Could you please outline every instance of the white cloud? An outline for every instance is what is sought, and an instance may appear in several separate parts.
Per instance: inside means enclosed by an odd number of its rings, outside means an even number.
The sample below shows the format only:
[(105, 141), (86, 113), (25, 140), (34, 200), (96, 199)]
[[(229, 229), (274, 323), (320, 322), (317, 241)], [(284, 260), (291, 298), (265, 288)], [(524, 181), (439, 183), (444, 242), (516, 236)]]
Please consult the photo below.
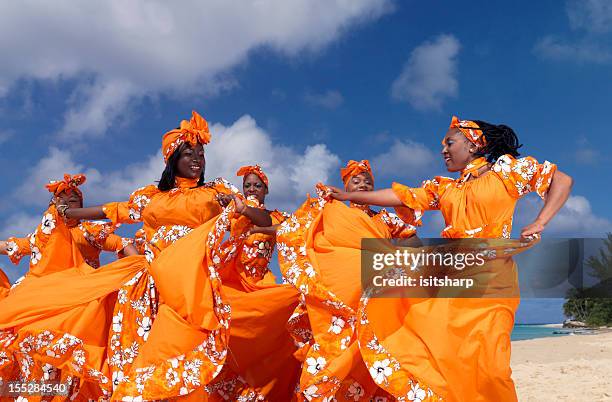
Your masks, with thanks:
[(344, 102), (344, 98), (340, 92), (336, 90), (329, 90), (325, 92), (318, 94), (308, 93), (304, 96), (304, 100), (308, 103), (312, 105), (323, 107), (329, 109), (335, 109), (341, 106)]
[[(228, 127), (218, 123), (211, 125), (212, 141), (206, 148), (206, 178), (223, 177), (240, 187), (243, 182), (234, 175), (241, 165), (260, 163), (270, 180), (270, 194), (267, 202), (271, 208), (293, 211), (304, 199), (307, 192), (313, 192), (314, 185), (319, 181), (328, 182), (331, 177), (337, 173), (340, 161), (323, 143), (309, 146), (302, 152), (293, 148), (272, 143), (270, 135), (260, 127), (252, 117), (244, 115)], [(27, 172), (23, 185), (16, 190), (12, 197), (20, 202), (20, 206), (31, 206), (43, 209), (51, 197), (44, 186), (50, 179), (62, 178), (64, 173), (85, 173), (88, 179), (82, 188), (87, 206), (113, 201), (126, 200), (132, 191), (142, 186), (155, 183), (161, 176), (164, 166), (161, 151), (146, 158), (141, 162), (134, 163), (116, 170), (103, 172), (93, 168), (87, 169), (75, 160), (71, 151), (51, 148), (48, 154)], [(32, 230), (29, 226), (38, 215), (30, 216), (16, 214), (8, 219), (17, 223), (7, 223), (12, 230), (17, 229)]]
[(413, 50), (400, 75), (393, 83), (391, 89), (391, 95), (396, 100), (409, 102), (416, 110), (434, 110), (439, 109), (446, 98), (458, 96), (457, 65), (457, 58), (460, 48), (460, 42), (452, 35), (441, 35), (432, 41), (427, 41)]
[(574, 38), (563, 39), (553, 35), (548, 35), (537, 41), (534, 47), (534, 52), (544, 58), (559, 61), (582, 62), (604, 64), (612, 63), (612, 49), (608, 38), (604, 35), (612, 31), (612, 3), (607, 0), (570, 0), (565, 4), (570, 27), (579, 32)]
[(307, 192), (313, 192), (314, 185), (319, 181), (328, 182), (331, 176), (337, 173), (340, 161), (338, 157), (329, 151), (325, 145), (318, 144), (307, 147), (303, 153), (293, 148), (272, 143), (270, 135), (258, 126), (252, 117), (245, 115), (229, 126), (218, 124), (212, 126), (213, 139), (206, 149), (207, 165), (206, 171), (207, 177), (222, 176), (240, 186), (242, 181), (234, 176), (239, 166), (259, 163), (270, 179), (270, 194), (267, 203), (270, 207), (293, 211), (304, 199)]
[(0, 37), (12, 39), (0, 41), (0, 53), (4, 56), (0, 68), (0, 96), (7, 93), (18, 79), (51, 80), (74, 80), (77, 88), (64, 117), (65, 121), (60, 133), (73, 139), (84, 135), (101, 135), (128, 112), (130, 102), (161, 93), (171, 96), (214, 93), (237, 84), (227, 72), (245, 60), (251, 51), (264, 46), (289, 57), (316, 52), (356, 25), (374, 20), (393, 9), (392, 0), (254, 0), (237, 3), (216, 0), (200, 1), (194, 0), (175, 3), (139, 0), (127, 3), (119, 0), (82, 2), (61, 0), (53, 2), (31, 1), (0, 4)]
[(596, 33), (604, 33), (612, 31), (612, 3), (608, 0), (571, 0), (567, 2), (567, 12), (571, 27), (574, 29), (582, 29)]
[[(578, 195), (573, 195), (568, 198), (566, 203), (554, 218), (549, 223), (546, 228), (544, 234), (549, 235), (572, 237), (587, 236), (601, 236), (608, 232), (612, 231), (612, 222), (606, 218), (599, 216), (592, 211), (591, 205), (586, 197)], [(543, 203), (540, 199), (535, 196), (528, 196), (519, 201), (514, 222), (514, 232), (518, 235), (522, 227), (532, 222), (536, 217), (542, 207)]]
[(0, 234), (0, 239), (4, 240), (11, 236), (18, 237), (22, 237), (32, 232), (41, 221), (41, 215), (31, 215), (23, 212), (19, 212), (10, 216), (4, 220)]
[(431, 172), (432, 166), (436, 166), (437, 159), (442, 159), (435, 156), (435, 153), (424, 145), (420, 143), (409, 140), (401, 141), (396, 138), (391, 147), (385, 152), (376, 156), (372, 159), (372, 163), (375, 175), (390, 176), (403, 179), (410, 179), (421, 178), (422, 174)]
[(569, 43), (557, 38), (553, 36), (546, 36), (538, 41), (534, 47), (534, 52), (542, 57), (553, 60), (560, 61), (588, 62), (604, 64), (612, 62), (612, 51), (589, 40), (581, 40), (575, 43)]

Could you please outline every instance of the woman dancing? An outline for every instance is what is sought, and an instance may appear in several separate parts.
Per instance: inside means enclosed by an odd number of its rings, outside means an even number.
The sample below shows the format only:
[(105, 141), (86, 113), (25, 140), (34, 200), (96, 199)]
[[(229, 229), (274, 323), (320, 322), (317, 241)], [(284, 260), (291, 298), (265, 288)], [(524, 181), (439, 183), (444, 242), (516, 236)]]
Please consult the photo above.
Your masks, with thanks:
[[(371, 378), (361, 356), (355, 330), (359, 314), (359, 303), (361, 295), (361, 242), (363, 238), (389, 239), (394, 237), (409, 238), (415, 234), (415, 224), (419, 224), (420, 212), (399, 206), (410, 225), (384, 210), (375, 213), (368, 205), (346, 204), (323, 196), (327, 189), (319, 186), (319, 198), (309, 198), (278, 230), (279, 260), (284, 279), (300, 290), (302, 302), (290, 322), (293, 334), (301, 349), (298, 355), (303, 362), (298, 393), (298, 400), (358, 400), (389, 396)], [(346, 190), (350, 195), (373, 190), (374, 181), (369, 161), (349, 161), (341, 173)]]
[[(94, 268), (98, 268), (100, 264), (99, 258), (101, 251), (115, 252), (122, 256), (134, 255), (138, 254), (136, 248), (132, 245), (130, 240), (114, 234), (115, 226), (108, 223), (63, 219), (68, 227), (78, 250), (87, 264)], [(86, 177), (82, 175), (72, 175), (65, 174), (62, 180), (52, 181), (45, 187), (54, 195), (50, 203), (60, 208), (81, 208), (83, 204), (83, 193), (78, 187), (86, 182)], [(39, 276), (53, 272), (47, 269), (43, 273), (36, 263), (40, 258), (39, 251), (32, 250), (32, 244), (34, 240), (31, 235), (24, 238), (12, 237), (5, 241), (0, 241), (0, 254), (7, 254), (12, 262), (17, 265), (25, 255), (29, 255), (32, 259), (28, 275)], [(44, 226), (51, 223), (43, 218)], [(55, 269), (64, 269), (69, 267), (56, 266)]]
[[(109, 342), (109, 366), (112, 373), (113, 399), (135, 398), (160, 399), (189, 395), (198, 399), (205, 388), (219, 373), (225, 364), (228, 353), (230, 318), (240, 313), (240, 308), (232, 308), (222, 289), (220, 276), (231, 257), (220, 246), (235, 214), (243, 215), (248, 223), (243, 225), (245, 231), (252, 224), (265, 228), (273, 223), (270, 214), (263, 209), (249, 205), (232, 185), (221, 178), (209, 183), (204, 182), (205, 159), (204, 147), (210, 140), (207, 122), (194, 111), (191, 121), (181, 121), (180, 127), (165, 134), (162, 141), (162, 151), (167, 165), (157, 186), (152, 185), (136, 190), (127, 202), (111, 203), (96, 207), (66, 210), (64, 214), (70, 218), (108, 218), (114, 223), (128, 223), (143, 222), (144, 252), (151, 265), (148, 270), (141, 270), (119, 290)], [(275, 303), (290, 304), (295, 294), (284, 289), (281, 298), (260, 299), (248, 306), (249, 310), (279, 309)], [(230, 204), (223, 210), (219, 202), (226, 203), (231, 198)]]
[(232, 219), (230, 237), (222, 246), (225, 263), (220, 274), (223, 285), (223, 293), (232, 309), (231, 324), (231, 335), (229, 340), (228, 357), (222, 371), (205, 389), (209, 400), (252, 400), (261, 399), (273, 401), (291, 400), (299, 374), (300, 363), (293, 355), (296, 349), (287, 329), (286, 325), (298, 303), (298, 293), (292, 285), (278, 285), (269, 267), (276, 241), (276, 227), (286, 219), (285, 214), (277, 210), (266, 210), (265, 200), (270, 184), (267, 176), (258, 164), (240, 167), (236, 175), (243, 177), (243, 193), (250, 204), (266, 211), (271, 217), (272, 225), (267, 227), (253, 226), (247, 218), (239, 216)]
[[(483, 401), (496, 400), (511, 401), (517, 399), (510, 368), (510, 336), (519, 299), (484, 298), (480, 299), (393, 299), (373, 298), (364, 300), (364, 313), (358, 330), (360, 344), (370, 346), (363, 349), (363, 355), (370, 372), (377, 383), (395, 397), (411, 400)], [(519, 197), (533, 191), (544, 199), (544, 205), (535, 220), (521, 230), (521, 238), (526, 239), (539, 235), (565, 202), (570, 194), (572, 179), (548, 161), (541, 164), (531, 157), (518, 158), (520, 143), (511, 127), (479, 121), (461, 120), (454, 116), (442, 143), (442, 154), (449, 172), (461, 172), (458, 179), (439, 176), (424, 182), (421, 188), (412, 188), (396, 183), (389, 189), (370, 192), (350, 193), (334, 188), (332, 197), (357, 203), (387, 206), (401, 206), (421, 210), (440, 210), (447, 224), (441, 235), (447, 238), (510, 238), (514, 208)], [(506, 264), (505, 271), (512, 272), (514, 266), (511, 260), (500, 260), (500, 264)]]

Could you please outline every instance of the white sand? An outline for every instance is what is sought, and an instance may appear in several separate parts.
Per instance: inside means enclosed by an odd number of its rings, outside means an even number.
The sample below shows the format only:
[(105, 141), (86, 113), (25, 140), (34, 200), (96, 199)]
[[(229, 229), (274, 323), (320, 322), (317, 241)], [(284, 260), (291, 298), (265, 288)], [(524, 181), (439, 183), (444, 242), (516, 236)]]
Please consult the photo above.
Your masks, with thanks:
[(512, 342), (512, 362), (513, 378), (516, 385), (519, 401), (590, 401), (612, 401), (612, 331), (593, 335), (574, 335), (559, 337), (542, 338)]

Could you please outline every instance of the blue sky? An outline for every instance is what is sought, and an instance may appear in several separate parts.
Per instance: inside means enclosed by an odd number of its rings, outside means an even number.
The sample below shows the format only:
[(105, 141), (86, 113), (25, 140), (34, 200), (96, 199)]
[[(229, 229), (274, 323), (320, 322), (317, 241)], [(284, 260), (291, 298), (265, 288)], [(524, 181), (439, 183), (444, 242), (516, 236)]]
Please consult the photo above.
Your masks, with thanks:
[[(609, 210), (611, 152), (609, 114), (612, 97), (612, 9), (605, 0), (527, 2), (447, 1), (430, 2), (373, 0), (296, 2), (244, 2), (239, 6), (215, 2), (183, 3), (180, 9), (161, 2), (136, 2), (132, 4), (59, 2), (47, 11), (44, 4), (5, 5), (0, 17), (0, 49), (4, 55), (0, 73), (0, 169), (4, 171), (0, 205), (1, 236), (26, 233), (34, 227), (48, 198), (41, 184), (67, 171), (87, 173), (90, 180), (85, 188), (86, 202), (95, 203), (125, 199), (133, 189), (158, 178), (162, 168), (158, 157), (161, 135), (196, 109), (212, 123), (213, 141), (208, 150), (208, 173), (230, 178), (240, 164), (259, 161), (271, 173), (270, 207), (293, 209), (317, 180), (339, 184), (338, 169), (346, 160), (367, 158), (373, 161), (377, 187), (387, 186), (393, 181), (416, 185), (423, 179), (444, 172), (438, 146), (452, 115), (511, 125), (520, 136), (523, 154), (553, 161), (575, 179), (574, 192), (566, 207), (548, 229), (551, 236), (597, 236), (612, 229), (612, 215)], [(532, 197), (518, 204), (515, 231), (535, 216), (539, 203)], [(551, 315), (540, 306), (522, 309), (518, 318), (533, 322)], [(439, 216), (429, 215), (421, 236), (434, 236), (443, 228)], [(7, 259), (0, 261), (14, 280), (24, 268), (11, 268)]]

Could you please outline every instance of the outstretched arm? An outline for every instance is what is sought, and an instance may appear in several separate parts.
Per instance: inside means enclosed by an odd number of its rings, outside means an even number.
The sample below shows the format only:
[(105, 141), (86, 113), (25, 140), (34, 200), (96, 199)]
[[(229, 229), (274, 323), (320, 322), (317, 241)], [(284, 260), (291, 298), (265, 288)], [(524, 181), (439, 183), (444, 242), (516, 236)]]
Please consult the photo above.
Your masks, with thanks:
[(241, 197), (239, 197), (234, 194), (220, 194), (216, 197), (218, 201), (222, 206), (226, 206), (233, 199), (236, 204), (236, 212), (249, 218), (253, 224), (253, 225), (261, 227), (267, 227), (272, 225), (272, 220), (269, 212), (264, 209), (252, 207), (248, 206)]
[(6, 241), (0, 241), (0, 254), (4, 254), (4, 255), (8, 254), (7, 247), (8, 249), (8, 242)]
[(82, 208), (68, 208), (62, 213), (62, 208), (58, 205), (58, 210), (60, 213), (60, 215), (64, 215), (67, 219), (84, 220), (107, 219), (102, 206), (98, 206)]
[(543, 231), (545, 227), (561, 208), (565, 203), (568, 198), (572, 188), (573, 180), (570, 176), (558, 170), (553, 175), (552, 180), (545, 199), (544, 206), (543, 206), (534, 222), (523, 228), (521, 232), (521, 238), (525, 238), (532, 235), (539, 234)]
[(391, 188), (373, 191), (365, 191), (347, 192), (335, 187), (329, 186), (332, 191), (331, 196), (335, 199), (342, 201), (350, 201), (359, 204), (380, 206), (385, 207), (398, 207), (404, 205), (400, 199)]

